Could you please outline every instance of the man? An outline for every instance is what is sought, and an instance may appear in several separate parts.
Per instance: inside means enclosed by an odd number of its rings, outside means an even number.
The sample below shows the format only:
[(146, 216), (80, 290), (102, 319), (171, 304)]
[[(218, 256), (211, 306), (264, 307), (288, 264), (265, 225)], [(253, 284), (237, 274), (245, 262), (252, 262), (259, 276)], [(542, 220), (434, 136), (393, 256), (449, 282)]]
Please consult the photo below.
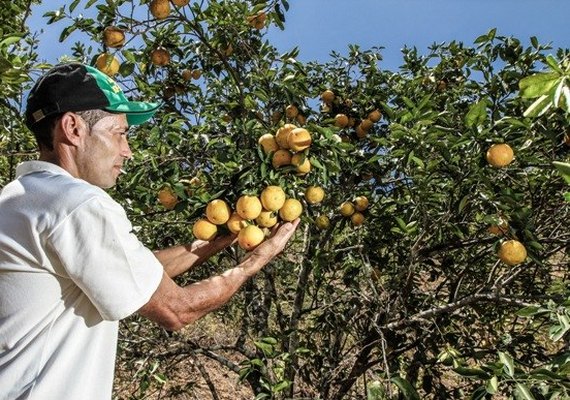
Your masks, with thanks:
[(126, 137), (128, 126), (144, 123), (156, 112), (158, 104), (128, 101), (114, 81), (94, 68), (76, 63), (57, 65), (40, 78), (28, 96), (26, 123), (36, 137), (40, 152), (39, 160), (21, 163), (17, 169), (17, 179), (6, 186), (0, 194), (0, 399), (62, 399), (102, 400), (111, 398), (119, 320), (137, 312), (170, 330), (179, 329), (221, 306), (252, 276), (284, 249), (299, 221), (280, 226), (272, 237), (252, 251), (239, 265), (218, 276), (184, 287), (178, 286), (172, 279), (233, 243), (235, 237), (222, 237), (211, 242), (198, 242), (153, 252), (144, 247), (132, 233), (132, 227), (122, 207), (103, 190), (115, 185), (124, 161), (132, 156)]

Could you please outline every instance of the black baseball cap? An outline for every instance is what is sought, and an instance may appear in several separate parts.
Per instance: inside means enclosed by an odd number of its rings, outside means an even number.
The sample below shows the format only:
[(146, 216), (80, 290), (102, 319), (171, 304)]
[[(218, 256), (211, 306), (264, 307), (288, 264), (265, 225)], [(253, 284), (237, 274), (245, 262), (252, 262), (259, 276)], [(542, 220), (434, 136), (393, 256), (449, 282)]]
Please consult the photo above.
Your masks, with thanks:
[(57, 65), (52, 68), (36, 82), (28, 97), (25, 118), (26, 125), (30, 128), (36, 123), (49, 115), (71, 111), (83, 111), (95, 109), (101, 109), (113, 113), (122, 113), (126, 114), (128, 125), (139, 125), (151, 118), (161, 105), (157, 103), (129, 101), (115, 81), (107, 75), (93, 67), (79, 63), (65, 63)]

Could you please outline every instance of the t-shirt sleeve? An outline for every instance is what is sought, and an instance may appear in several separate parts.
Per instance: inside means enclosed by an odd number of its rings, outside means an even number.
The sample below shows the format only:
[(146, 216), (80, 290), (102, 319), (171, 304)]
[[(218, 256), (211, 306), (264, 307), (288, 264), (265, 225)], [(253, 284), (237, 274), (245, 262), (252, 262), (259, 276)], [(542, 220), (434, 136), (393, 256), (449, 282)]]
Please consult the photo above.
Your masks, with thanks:
[(163, 275), (163, 266), (149, 249), (144, 246), (132, 232), (132, 226), (121, 206), (110, 198), (96, 197), (85, 202), (70, 213), (54, 230), (48, 237), (48, 244), (60, 263), (62, 268), (74, 282), (87, 296), (105, 320), (119, 320), (132, 314), (146, 304), (159, 285)]

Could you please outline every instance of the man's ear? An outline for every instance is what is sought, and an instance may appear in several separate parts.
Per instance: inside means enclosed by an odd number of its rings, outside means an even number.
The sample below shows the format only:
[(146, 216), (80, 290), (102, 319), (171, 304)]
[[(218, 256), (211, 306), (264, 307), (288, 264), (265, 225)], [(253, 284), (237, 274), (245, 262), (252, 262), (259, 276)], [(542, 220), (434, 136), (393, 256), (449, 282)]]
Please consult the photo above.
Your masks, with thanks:
[(79, 146), (87, 132), (87, 127), (84, 120), (76, 114), (71, 112), (66, 112), (59, 121), (59, 131), (60, 140), (67, 144), (75, 146)]

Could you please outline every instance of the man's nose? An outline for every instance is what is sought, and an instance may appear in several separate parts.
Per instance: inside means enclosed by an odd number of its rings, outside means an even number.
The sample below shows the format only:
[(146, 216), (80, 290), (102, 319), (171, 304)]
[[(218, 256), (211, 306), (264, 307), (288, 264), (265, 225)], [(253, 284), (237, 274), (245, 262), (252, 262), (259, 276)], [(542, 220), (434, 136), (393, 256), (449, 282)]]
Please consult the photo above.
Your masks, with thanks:
[(121, 144), (121, 151), (120, 155), (124, 158), (128, 159), (132, 158), (132, 152), (128, 143), (128, 141), (126, 135), (124, 135), (123, 138), (123, 140)]

